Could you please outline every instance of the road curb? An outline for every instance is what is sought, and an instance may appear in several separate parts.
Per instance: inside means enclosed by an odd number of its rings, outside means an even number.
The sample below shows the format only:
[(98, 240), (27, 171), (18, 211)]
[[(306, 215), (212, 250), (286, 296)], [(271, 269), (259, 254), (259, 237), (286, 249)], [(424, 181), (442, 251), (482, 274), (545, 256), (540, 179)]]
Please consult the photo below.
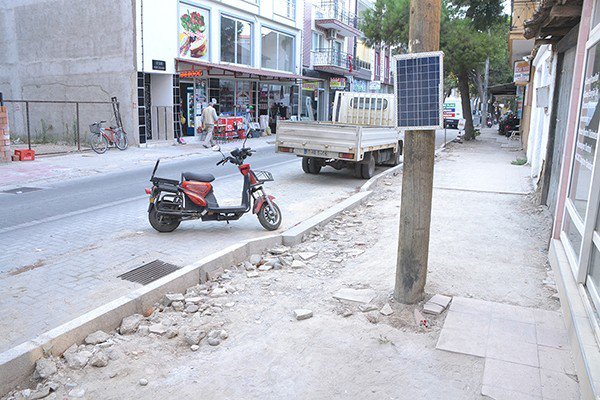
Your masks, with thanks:
[(301, 243), (304, 236), (316, 227), (327, 223), (345, 211), (356, 207), (368, 199), (373, 192), (362, 189), (367, 185), (371, 186), (380, 179), (393, 172), (394, 168), (382, 172), (364, 184), (359, 192), (330, 208), (279, 234), (252, 240), (228, 247), (149, 284), (82, 315), (29, 341), (14, 347), (0, 354), (0, 397), (9, 392), (17, 385), (25, 383), (34, 371), (36, 361), (48, 354), (59, 356), (74, 343), (81, 343), (87, 335), (98, 330), (109, 331), (116, 329), (124, 317), (137, 313), (142, 314), (156, 303), (168, 292), (183, 292), (190, 287), (207, 280), (207, 276), (231, 265), (240, 263), (251, 255), (263, 251), (280, 244), (291, 246)]

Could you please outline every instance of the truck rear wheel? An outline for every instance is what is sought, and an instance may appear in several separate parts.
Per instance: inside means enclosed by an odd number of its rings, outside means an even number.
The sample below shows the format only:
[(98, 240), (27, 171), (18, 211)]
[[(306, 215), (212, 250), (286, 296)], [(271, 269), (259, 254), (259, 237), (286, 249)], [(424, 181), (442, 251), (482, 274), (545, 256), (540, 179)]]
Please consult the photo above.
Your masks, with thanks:
[(375, 170), (376, 166), (375, 158), (371, 155), (370, 155), (367, 162), (363, 164), (361, 164), (362, 176), (364, 179), (368, 179), (372, 178), (375, 174)]
[(302, 162), (302, 168), (305, 173), (315, 174), (319, 173), (322, 167), (321, 163), (315, 158), (311, 157), (303, 157)]

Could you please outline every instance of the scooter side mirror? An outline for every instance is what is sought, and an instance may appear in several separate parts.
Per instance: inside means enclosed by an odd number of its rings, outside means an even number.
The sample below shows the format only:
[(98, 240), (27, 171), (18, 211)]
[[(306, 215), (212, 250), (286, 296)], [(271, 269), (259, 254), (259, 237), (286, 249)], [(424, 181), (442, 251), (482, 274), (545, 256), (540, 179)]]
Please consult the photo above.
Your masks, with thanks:
[(221, 149), (219, 145), (213, 145), (211, 149), (216, 152), (221, 151)]

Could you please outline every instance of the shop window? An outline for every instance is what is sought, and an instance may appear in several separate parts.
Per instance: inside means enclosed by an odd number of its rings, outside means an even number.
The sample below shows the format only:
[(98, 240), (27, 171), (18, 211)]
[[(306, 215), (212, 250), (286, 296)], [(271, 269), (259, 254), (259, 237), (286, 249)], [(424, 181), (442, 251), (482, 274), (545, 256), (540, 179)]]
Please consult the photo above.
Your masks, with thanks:
[(261, 30), (262, 42), (262, 50), (261, 48), (262, 59), (261, 66), (265, 68), (293, 72), (294, 70), (294, 37), (263, 27)]
[(569, 198), (580, 217), (585, 221), (587, 205), (588, 205), (591, 181), (600, 119), (600, 107), (598, 107), (600, 84), (600, 45), (593, 45), (588, 51), (583, 92), (579, 115), (576, 145), (569, 194)]
[(595, 2), (593, 14), (592, 23), (591, 28), (594, 29), (600, 22), (600, 1), (596, 0)]
[(593, 246), (591, 261), (590, 265), (589, 274), (586, 282), (586, 286), (597, 309), (600, 307), (600, 300), (599, 296), (600, 284), (600, 253), (597, 248)]
[(565, 212), (565, 218), (563, 228), (564, 233), (565, 233), (574, 252), (577, 260), (579, 259), (582, 241), (582, 236), (581, 234), (573, 222), (572, 218), (569, 212)]
[(294, 19), (295, 15), (295, 6), (296, 0), (273, 0), (273, 9), (275, 14), (286, 17), (287, 18)]
[(312, 40), (311, 49), (312, 51), (316, 51), (324, 48), (323, 41), (323, 35), (319, 33), (315, 32), (312, 32)]
[(223, 16), (221, 18), (221, 61), (225, 62), (248, 65), (252, 65), (252, 24), (248, 22), (234, 19)]

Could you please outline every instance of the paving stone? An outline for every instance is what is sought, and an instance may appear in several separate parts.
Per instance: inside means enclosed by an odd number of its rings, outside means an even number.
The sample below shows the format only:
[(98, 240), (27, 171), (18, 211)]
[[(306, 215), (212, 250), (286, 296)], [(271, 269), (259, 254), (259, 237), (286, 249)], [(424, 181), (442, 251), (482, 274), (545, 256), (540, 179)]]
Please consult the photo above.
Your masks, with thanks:
[(439, 315), (443, 312), (445, 308), (444, 307), (439, 305), (440, 304), (432, 303), (429, 302), (425, 304), (423, 308), (423, 312), (428, 314)]
[(536, 396), (530, 396), (523, 393), (518, 392), (486, 385), (482, 385), (481, 394), (495, 400), (542, 400), (542, 397)]
[(536, 328), (537, 342), (540, 345), (556, 348), (565, 349), (569, 349), (569, 343), (567, 334), (566, 330), (559, 328), (555, 328), (536, 324)]
[(533, 324), (535, 322), (534, 317), (534, 309), (523, 307), (500, 303), (493, 303), (492, 308), (492, 314), (493, 318), (515, 321), (520, 322)]
[(293, 311), (295, 319), (298, 320), (302, 320), (310, 318), (313, 316), (313, 312), (311, 310), (305, 309), (296, 309)]
[(436, 348), (442, 350), (458, 353), (472, 355), (485, 358), (487, 341), (487, 334), (482, 334), (481, 330), (475, 329), (469, 330), (455, 329), (444, 327), (441, 332), (437, 343)]
[(491, 302), (476, 299), (461, 297), (454, 296), (450, 306), (450, 311), (456, 311), (469, 313), (486, 314), (489, 316), (492, 311), (493, 303)]
[(571, 352), (568, 350), (542, 346), (538, 346), (538, 355), (541, 369), (550, 370), (562, 373), (575, 375), (577, 373), (573, 364)]
[(529, 343), (500, 336), (495, 336), (490, 338), (489, 336), (486, 351), (486, 357), (490, 357), (499, 360), (522, 364), (535, 367), (539, 367), (539, 363), (537, 349), (537, 345), (533, 343)]
[(576, 400), (580, 399), (579, 386), (578, 382), (573, 378), (563, 373), (542, 369), (540, 370), (542, 394), (544, 399), (553, 400)]
[(457, 330), (474, 330), (479, 334), (487, 338), (491, 321), (490, 316), (485, 314), (472, 313), (452, 311), (452, 308), (447, 314), (443, 327)]
[(434, 303), (444, 308), (444, 309), (447, 308), (450, 303), (452, 299), (451, 297), (439, 294), (435, 294), (428, 302), (429, 303)]
[(494, 359), (488, 357), (485, 361), (484, 372), (482, 385), (490, 386), (531, 396), (535, 396), (542, 397), (539, 368)]
[(492, 318), (490, 323), (489, 338), (501, 338), (507, 341), (515, 341), (536, 344), (536, 334), (535, 325), (531, 323), (527, 323), (511, 320)]
[(376, 296), (376, 291), (369, 289), (362, 289), (342, 288), (333, 294), (333, 297), (340, 300), (355, 302), (360, 303), (370, 303), (372, 299)]
[(378, 310), (378, 307), (376, 305), (370, 304), (363, 304), (359, 305), (359, 310), (364, 313), (367, 312), (374, 311)]
[(104, 332), (99, 330), (87, 336), (84, 341), (87, 344), (95, 345), (101, 343), (105, 342), (111, 338), (112, 337), (108, 334)]

